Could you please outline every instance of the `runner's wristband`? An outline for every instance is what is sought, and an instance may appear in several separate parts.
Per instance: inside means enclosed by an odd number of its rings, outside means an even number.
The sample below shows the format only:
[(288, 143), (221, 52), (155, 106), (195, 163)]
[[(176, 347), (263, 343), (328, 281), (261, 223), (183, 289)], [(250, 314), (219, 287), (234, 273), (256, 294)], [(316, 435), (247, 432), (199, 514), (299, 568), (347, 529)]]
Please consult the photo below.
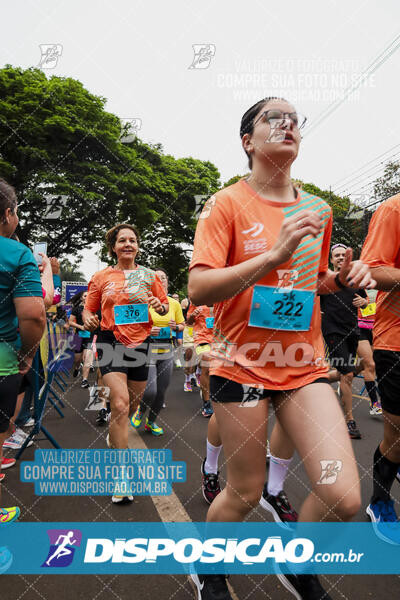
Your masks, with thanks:
[(337, 273), (334, 279), (335, 283), (339, 289), (344, 290), (342, 289), (346, 289), (346, 286), (341, 282), (339, 277), (339, 273)]

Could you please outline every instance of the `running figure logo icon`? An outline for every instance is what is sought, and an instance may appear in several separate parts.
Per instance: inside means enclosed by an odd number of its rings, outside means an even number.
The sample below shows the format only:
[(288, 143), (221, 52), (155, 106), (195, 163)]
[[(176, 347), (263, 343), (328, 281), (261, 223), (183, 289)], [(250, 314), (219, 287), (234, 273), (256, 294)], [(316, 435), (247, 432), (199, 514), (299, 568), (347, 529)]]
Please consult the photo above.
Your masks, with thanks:
[(189, 69), (207, 69), (211, 63), (211, 59), (215, 56), (216, 48), (215, 44), (193, 44), (194, 57)]
[(298, 279), (299, 273), (297, 270), (282, 270), (278, 269), (277, 272), (279, 281), (276, 292), (285, 293), (293, 290), (294, 282)]
[(342, 468), (342, 460), (320, 460), (321, 468), (321, 475), (319, 480), (317, 483), (318, 485), (327, 484), (332, 484), (336, 482), (338, 475)]
[(54, 68), (57, 66), (58, 60), (61, 55), (63, 50), (63, 46), (59, 44), (40, 44), (41, 58), (38, 66), (39, 68), (48, 69)]
[(47, 558), (41, 566), (44, 567), (54, 567), (56, 568), (69, 566), (72, 562), (76, 547), (80, 546), (82, 538), (82, 534), (80, 530), (60, 530), (56, 529), (47, 531), (50, 542), (50, 546)]
[(243, 393), (242, 400), (239, 406), (242, 407), (253, 407), (257, 406), (259, 401), (263, 398), (264, 391), (263, 387), (258, 388), (248, 386), (242, 383)]

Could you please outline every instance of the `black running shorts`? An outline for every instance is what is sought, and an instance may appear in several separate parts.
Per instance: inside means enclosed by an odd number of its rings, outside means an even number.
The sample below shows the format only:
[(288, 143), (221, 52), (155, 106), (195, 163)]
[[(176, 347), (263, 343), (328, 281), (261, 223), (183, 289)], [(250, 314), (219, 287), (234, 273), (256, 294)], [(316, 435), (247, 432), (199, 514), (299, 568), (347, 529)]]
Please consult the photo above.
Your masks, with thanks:
[[(210, 400), (223, 403), (238, 402), (244, 404), (260, 400), (264, 398), (269, 398), (273, 399), (279, 394), (284, 392), (289, 393), (295, 390), (276, 390), (262, 389), (241, 384), (231, 380), (215, 375), (210, 375)], [(321, 377), (310, 383), (325, 383), (329, 384), (329, 379)]]
[(324, 338), (329, 350), (329, 361), (332, 368), (336, 368), (343, 375), (350, 373), (354, 373), (355, 369), (355, 363), (359, 338), (358, 333), (352, 333), (345, 336), (338, 334), (327, 334)]
[[(105, 345), (99, 349), (99, 353), (100, 369), (102, 376), (112, 372), (119, 372), (127, 374), (128, 381), (145, 381), (148, 379), (149, 361), (149, 348), (150, 338), (148, 338), (139, 346), (135, 348), (127, 348), (117, 340), (112, 332), (107, 330), (102, 330), (98, 335), (96, 343), (97, 346)], [(100, 349), (101, 351), (101, 359), (100, 356)]]
[(396, 415), (400, 415), (400, 352), (378, 349), (373, 352), (373, 356), (375, 363), (379, 393), (381, 398), (381, 404), (383, 409), (389, 413)]
[(14, 375), (0, 376), (0, 433), (6, 432), (9, 426), (9, 422), (15, 411), (16, 404), (22, 377), (20, 374), (12, 374)]

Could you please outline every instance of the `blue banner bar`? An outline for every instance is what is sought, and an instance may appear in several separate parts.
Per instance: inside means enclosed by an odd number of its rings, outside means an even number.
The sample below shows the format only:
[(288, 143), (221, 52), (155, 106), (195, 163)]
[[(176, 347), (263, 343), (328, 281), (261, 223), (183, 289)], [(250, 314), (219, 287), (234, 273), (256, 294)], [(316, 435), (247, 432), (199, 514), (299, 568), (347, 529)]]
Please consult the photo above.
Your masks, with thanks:
[[(11, 574), (185, 574), (191, 573), (264, 574), (282, 572), (340, 574), (400, 574), (400, 545), (395, 542), (397, 535), (400, 542), (399, 523), (390, 524), (377, 533), (371, 523), (299, 523), (291, 528), (269, 523), (131, 523), (27, 523), (23, 522), (0, 526), (0, 572)], [(389, 536), (386, 541), (380, 537), (382, 533)]]

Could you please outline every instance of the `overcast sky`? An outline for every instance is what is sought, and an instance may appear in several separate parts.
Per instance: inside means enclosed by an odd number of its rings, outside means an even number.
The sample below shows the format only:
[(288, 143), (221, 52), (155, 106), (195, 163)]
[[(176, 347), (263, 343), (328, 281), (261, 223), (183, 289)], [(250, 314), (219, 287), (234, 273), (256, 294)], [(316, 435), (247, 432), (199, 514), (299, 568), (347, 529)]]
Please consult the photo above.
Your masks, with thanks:
[[(308, 117), (309, 134), (305, 128), (301, 150), (292, 172), (293, 176), (327, 189), (364, 195), (368, 190), (364, 186), (381, 173), (383, 159), (400, 157), (399, 82), (400, 50), (383, 60), (376, 72), (328, 117), (319, 123), (320, 116), (383, 52), (400, 33), (400, 2), (396, 0), (347, 0), (317, 0), (274, 2), (263, 0), (230, 1), (220, 0), (150, 2), (126, 0), (98, 1), (58, 0), (26, 0), (2, 5), (1, 63), (25, 68), (39, 65), (41, 57), (40, 44), (56, 44), (62, 47), (56, 66), (44, 69), (47, 74), (77, 78), (90, 92), (107, 98), (106, 109), (125, 119), (141, 119), (139, 135), (146, 142), (162, 143), (165, 151), (177, 157), (191, 156), (213, 162), (221, 173), (222, 182), (247, 170), (238, 132), (242, 113), (259, 99), (268, 95), (283, 95)], [(98, 268), (96, 251), (86, 251), (82, 270), (89, 276)], [(195, 58), (195, 44), (207, 46), (209, 59), (201, 60), (201, 47)]]

